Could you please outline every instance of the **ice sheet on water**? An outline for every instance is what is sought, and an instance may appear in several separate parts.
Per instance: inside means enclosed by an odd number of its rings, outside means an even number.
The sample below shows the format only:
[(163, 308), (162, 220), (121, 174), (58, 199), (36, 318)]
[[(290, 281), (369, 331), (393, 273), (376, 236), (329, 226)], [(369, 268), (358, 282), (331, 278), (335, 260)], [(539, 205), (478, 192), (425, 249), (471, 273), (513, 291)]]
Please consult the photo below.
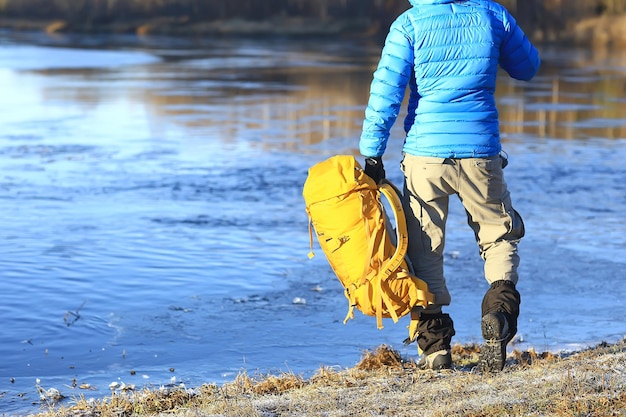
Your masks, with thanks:
[(2, 69), (19, 70), (27, 70), (31, 71), (38, 70), (102, 68), (110, 68), (123, 66), (152, 64), (161, 60), (155, 56), (144, 52), (112, 50), (91, 50), (59, 47), (51, 48), (34, 45), (4, 45), (0, 50), (0, 62), (2, 62)]

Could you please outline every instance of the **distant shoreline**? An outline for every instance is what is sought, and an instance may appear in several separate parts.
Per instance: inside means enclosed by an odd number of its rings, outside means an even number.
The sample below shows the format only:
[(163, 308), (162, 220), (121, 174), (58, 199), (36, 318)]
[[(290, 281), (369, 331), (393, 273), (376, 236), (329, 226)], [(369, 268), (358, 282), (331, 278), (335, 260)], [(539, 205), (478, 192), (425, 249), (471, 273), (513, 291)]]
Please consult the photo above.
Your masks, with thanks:
[[(73, 22), (56, 19), (45, 20), (17, 18), (0, 18), (0, 29), (19, 31), (37, 31), (50, 34), (63, 33), (104, 34), (132, 34), (141, 36), (158, 35), (189, 37), (207, 36), (272, 37), (317, 37), (380, 38), (385, 36), (387, 30), (379, 23), (366, 18), (333, 20), (322, 21), (310, 18), (280, 18), (257, 21), (230, 19), (207, 21), (191, 21), (185, 18), (173, 18), (163, 17), (159, 18), (136, 20), (118, 20), (105, 23)], [(532, 40), (539, 43), (565, 44), (578, 46), (611, 47), (621, 48), (626, 47), (626, 14), (615, 16), (602, 16), (585, 19), (575, 23), (557, 32), (552, 28), (544, 31), (540, 29), (527, 33)]]
[(0, 18), (0, 29), (19, 31), (37, 31), (50, 34), (61, 33), (116, 34), (133, 34), (141, 36), (156, 35), (181, 36), (239, 36), (243, 37), (256, 36), (317, 37), (325, 37), (342, 36), (359, 38), (376, 36), (380, 31), (380, 25), (368, 19), (336, 20), (320, 21), (315, 19), (299, 18), (281, 18), (259, 21), (236, 19), (191, 22), (183, 18), (159, 18), (136, 20), (121, 20), (108, 23), (71, 22), (57, 19), (48, 20), (15, 18), (16, 19)]

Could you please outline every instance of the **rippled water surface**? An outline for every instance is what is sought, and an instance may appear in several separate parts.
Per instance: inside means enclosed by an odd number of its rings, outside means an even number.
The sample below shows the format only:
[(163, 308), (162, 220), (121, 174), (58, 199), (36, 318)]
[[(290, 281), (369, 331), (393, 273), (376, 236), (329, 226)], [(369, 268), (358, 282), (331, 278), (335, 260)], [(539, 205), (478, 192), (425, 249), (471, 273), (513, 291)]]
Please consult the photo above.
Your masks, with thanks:
[[(37, 386), (58, 388), (66, 397), (108, 395), (110, 383), (156, 386), (231, 381), (239, 372), (260, 373), (291, 371), (308, 376), (321, 366), (353, 367), (364, 351), (386, 342), (408, 357), (416, 357), (416, 346), (402, 347), (408, 323), (388, 324), (379, 332), (373, 318), (361, 316), (343, 326), (347, 302), (322, 253), (308, 261), (309, 238), (301, 191), (309, 166), (336, 153), (355, 153), (372, 72), (378, 57), (380, 45), (338, 41), (177, 40), (154, 38), (50, 38), (0, 33), (0, 295), (0, 413), (17, 414), (39, 409)], [(502, 78), (498, 93), (505, 149), (511, 158), (505, 173), (517, 208), (526, 220), (527, 236), (520, 247), (522, 307), (519, 347), (558, 351), (619, 339), (625, 335), (626, 310), (623, 271), (626, 266), (626, 54), (615, 52), (544, 49), (542, 73), (528, 85)], [(449, 310), (457, 327), (456, 343), (480, 342), (480, 301), (487, 286), (473, 238), (459, 203), (452, 203), (445, 269), (454, 301)], [(385, 159), (389, 178), (400, 184), (399, 160), (403, 133), (397, 124)], [(78, 388), (88, 383), (94, 390)]]

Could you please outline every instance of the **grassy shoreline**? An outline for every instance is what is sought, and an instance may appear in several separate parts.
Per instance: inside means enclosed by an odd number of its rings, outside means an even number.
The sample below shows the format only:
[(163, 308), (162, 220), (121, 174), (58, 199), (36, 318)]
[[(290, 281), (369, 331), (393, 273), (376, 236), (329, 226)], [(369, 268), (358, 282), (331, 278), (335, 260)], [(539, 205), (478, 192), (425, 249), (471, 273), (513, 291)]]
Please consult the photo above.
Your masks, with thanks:
[(444, 371), (418, 370), (414, 361), (404, 361), (397, 352), (383, 345), (371, 352), (367, 352), (354, 368), (340, 370), (321, 368), (309, 380), (293, 374), (251, 376), (243, 372), (232, 382), (220, 386), (209, 384), (193, 389), (182, 387), (155, 390), (127, 391), (97, 400), (73, 399), (73, 405), (51, 406), (36, 417), (171, 416), (184, 417), (199, 416), (250, 416), (259, 417), (282, 416), (465, 416), (470, 417), (509, 416), (626, 416), (626, 339), (614, 344), (604, 344), (586, 350), (558, 355), (528, 351), (515, 351), (509, 356), (505, 370), (499, 374), (481, 375), (476, 370), (479, 348), (475, 346), (454, 346), (455, 369)]

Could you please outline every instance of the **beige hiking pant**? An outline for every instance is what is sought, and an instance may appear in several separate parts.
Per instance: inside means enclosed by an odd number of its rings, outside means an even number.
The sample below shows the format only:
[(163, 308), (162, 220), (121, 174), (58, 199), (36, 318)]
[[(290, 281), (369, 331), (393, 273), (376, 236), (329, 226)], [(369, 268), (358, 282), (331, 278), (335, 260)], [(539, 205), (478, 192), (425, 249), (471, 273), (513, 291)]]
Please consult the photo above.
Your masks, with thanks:
[(521, 217), (512, 207), (510, 195), (503, 177), (502, 161), (500, 157), (455, 159), (414, 156), (406, 154), (401, 164), (405, 177), (403, 204), (406, 216), (409, 238), (408, 256), (418, 277), (425, 281), (435, 296), (435, 306), (449, 305), (451, 300), (444, 275), (443, 258), (449, 198), (452, 194), (457, 194), (466, 211), (468, 223), (474, 233), (484, 265), (485, 278), (490, 284), (499, 280), (509, 280), (517, 284), (519, 259), (517, 248), (519, 241), (524, 235), (524, 225)]

